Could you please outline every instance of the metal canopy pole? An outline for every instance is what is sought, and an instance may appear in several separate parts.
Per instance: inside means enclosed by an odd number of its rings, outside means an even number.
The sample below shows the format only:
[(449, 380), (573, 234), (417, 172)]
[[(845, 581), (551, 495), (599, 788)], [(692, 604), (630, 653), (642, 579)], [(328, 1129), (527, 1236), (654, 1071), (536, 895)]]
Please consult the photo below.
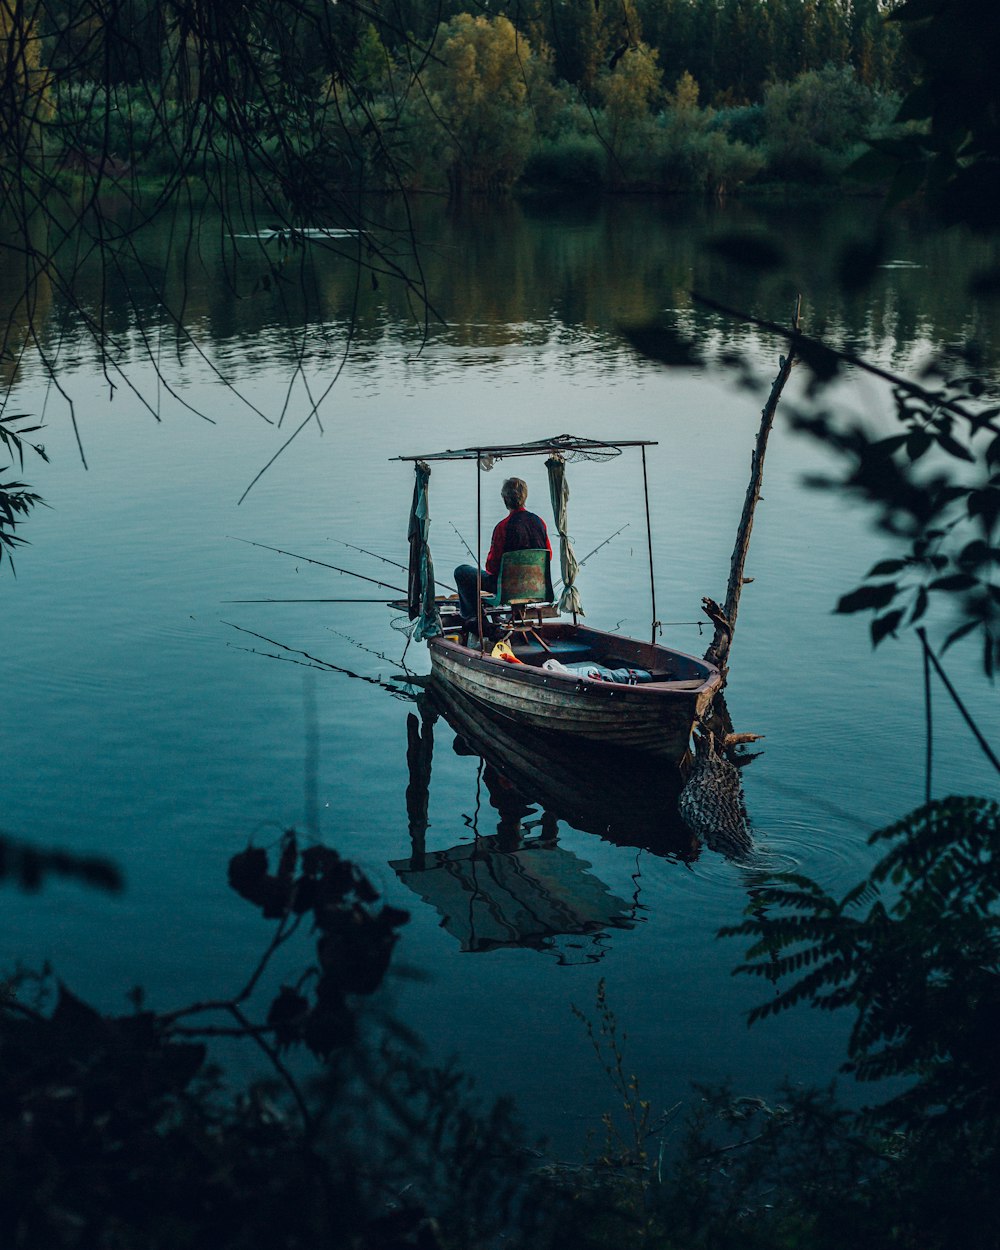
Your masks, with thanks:
[(651, 531), (647, 470), (645, 444), (641, 448), (645, 507), (647, 530), (647, 539), (648, 547), (652, 613), (651, 636), (651, 644), (655, 645), (657, 628), (659, 624), (657, 617)]
[(481, 547), (481, 482), (482, 474), (480, 454), (477, 450), (476, 460), (477, 508), (476, 551), (477, 587), (477, 627), (480, 653), (484, 651), (482, 612), (482, 570)]

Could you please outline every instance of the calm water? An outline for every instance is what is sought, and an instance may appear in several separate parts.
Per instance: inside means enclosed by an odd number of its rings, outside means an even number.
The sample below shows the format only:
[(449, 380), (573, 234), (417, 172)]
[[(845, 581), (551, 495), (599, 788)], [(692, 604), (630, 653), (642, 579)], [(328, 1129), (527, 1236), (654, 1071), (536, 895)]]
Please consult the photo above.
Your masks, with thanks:
[[(342, 546), (341, 539), (403, 561), (411, 476), (395, 455), (559, 433), (658, 439), (649, 457), (658, 611), (674, 644), (700, 654), (709, 639), (694, 624), (703, 594), (722, 599), (761, 400), (708, 372), (680, 376), (635, 360), (614, 326), (679, 308), (696, 332), (738, 340), (768, 377), (776, 371), (777, 344), (708, 322), (689, 305), (692, 284), (786, 320), (795, 290), (805, 292), (807, 327), (832, 330), (884, 362), (911, 367), (935, 342), (996, 344), (995, 321), (964, 296), (963, 279), (986, 259), (964, 243), (899, 226), (888, 266), (866, 294), (844, 298), (830, 281), (837, 247), (862, 229), (868, 205), (808, 215), (737, 207), (722, 216), (654, 204), (500, 210), (455, 216), (436, 203), (417, 207), (430, 296), (447, 323), (422, 334), (390, 280), (357, 295), (357, 336), (317, 423), (306, 426), (238, 507), (245, 489), (301, 421), (342, 363), (345, 322), (356, 296), (349, 260), (312, 255), (303, 299), (242, 287), (234, 299), (206, 230), (183, 315), (189, 339), (180, 345), (166, 328), (151, 340), (171, 389), (157, 383), (125, 302), (129, 270), (107, 308), (116, 351), (159, 422), (114, 371), (106, 378), (74, 319), (51, 298), (45, 348), (58, 356), (89, 466), (82, 466), (67, 406), (29, 353), (12, 389), (11, 409), (44, 417), (50, 462), (23, 470), (50, 505), (30, 518), (15, 581), (5, 568), (3, 828), (43, 844), (107, 852), (123, 866), (129, 888), (115, 901), (64, 883), (31, 898), (5, 892), (1, 963), (52, 961), (62, 979), (112, 1010), (137, 983), (163, 1008), (238, 988), (266, 941), (266, 926), (226, 888), (226, 860), (249, 840), (268, 845), (288, 826), (307, 827), (315, 801), (320, 836), (364, 866), (391, 901), (412, 910), (399, 961), (420, 976), (394, 982), (389, 999), (441, 1056), (456, 1054), (486, 1094), (513, 1093), (530, 1123), (570, 1150), (613, 1101), (571, 1005), (590, 1011), (600, 977), (628, 1035), (627, 1058), (655, 1107), (684, 1096), (690, 1082), (731, 1078), (741, 1091), (769, 1091), (778, 1080), (827, 1081), (841, 1056), (842, 1023), (808, 1012), (747, 1030), (743, 1015), (764, 991), (729, 975), (742, 950), (714, 933), (739, 917), (751, 886), (772, 869), (801, 868), (834, 890), (854, 882), (870, 862), (865, 835), (922, 802), (924, 749), (919, 654), (911, 637), (870, 652), (866, 620), (833, 617), (831, 607), (883, 551), (862, 513), (800, 484), (823, 456), (778, 424), (771, 442), (732, 662), (728, 701), (738, 729), (766, 735), (744, 778), (757, 849), (741, 864), (705, 848), (688, 863), (559, 825), (557, 849), (524, 861), (557, 902), (604, 925), (530, 946), (471, 951), (459, 906), (426, 902), (438, 888), (408, 876), (407, 719), (415, 705), (370, 682), (299, 666), (307, 654), (370, 679), (397, 674), (405, 640), (380, 605), (291, 602), (378, 594), (364, 583), (248, 543), (263, 543), (393, 582), (396, 570)], [(650, 622), (640, 462), (630, 457), (570, 466), (570, 525), (581, 555), (628, 521), (629, 528), (589, 561), (580, 580), (588, 621), (644, 637)], [(478, 757), (456, 750), (452, 730), (436, 723), (425, 848), (462, 860), (476, 832), (493, 835), (500, 820)], [(443, 578), (475, 542), (475, 478), (467, 464), (434, 469), (432, 547)], [(732, 274), (698, 250), (706, 231), (774, 226), (789, 246), (789, 269), (762, 279)], [(956, 716), (937, 700), (936, 792), (992, 792), (996, 781)], [(947, 667), (992, 741), (1000, 729), (996, 697), (959, 646)], [(838, 401), (876, 424), (888, 421), (885, 394), (855, 375), (839, 385)], [(178, 263), (162, 237), (150, 239), (146, 259), (174, 290)], [(498, 516), (503, 465), (484, 479), (484, 533)], [(549, 515), (542, 463), (522, 462), (534, 505)], [(286, 330), (287, 314), (318, 319), (306, 335)], [(427, 658), (412, 646), (406, 662), (425, 672)], [(319, 764), (309, 766), (313, 707)], [(83, 304), (99, 298), (82, 274)]]

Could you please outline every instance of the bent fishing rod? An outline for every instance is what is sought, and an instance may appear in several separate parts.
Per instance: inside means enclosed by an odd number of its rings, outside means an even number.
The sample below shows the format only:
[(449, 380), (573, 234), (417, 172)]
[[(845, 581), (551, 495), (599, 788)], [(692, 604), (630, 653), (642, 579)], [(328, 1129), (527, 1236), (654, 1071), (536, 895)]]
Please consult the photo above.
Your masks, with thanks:
[[(377, 559), (393, 567), (405, 572), (410, 572), (406, 566), (372, 551), (366, 549), (331, 535), (331, 539), (349, 548)], [(435, 578), (435, 585), (456, 593), (456, 588)]]
[[(409, 591), (393, 585), (388, 581), (380, 581), (375, 577), (366, 576), (363, 572), (356, 572), (352, 569), (341, 569), (340, 565), (327, 564), (326, 560), (314, 560), (311, 556), (301, 555), (296, 551), (285, 551), (284, 547), (273, 547), (265, 542), (256, 542), (251, 539), (242, 539), (234, 534), (228, 536), (236, 542), (246, 542), (246, 546), (258, 546), (265, 551), (275, 551), (280, 555), (289, 555), (294, 560), (303, 560), (308, 564), (317, 564), (323, 569), (331, 569), (335, 572), (343, 572), (350, 577), (360, 577), (361, 581), (370, 581), (372, 585), (381, 586), (383, 590), (394, 590), (397, 594), (409, 597)], [(295, 602), (323, 604), (336, 604), (336, 602), (383, 602), (379, 599), (343, 599), (284, 599), (264, 600), (246, 599), (238, 602)], [(444, 590), (454, 590), (455, 586), (450, 586), (444, 581), (435, 580), (435, 586), (444, 586)], [(385, 560), (386, 564), (393, 564), (400, 570), (403, 566), (380, 555), (376, 559)], [(365, 551), (364, 555), (375, 555), (375, 551)], [(361, 551), (363, 547), (355, 547), (355, 551)], [(338, 543), (345, 540), (335, 539)], [(351, 546), (349, 541), (345, 546)]]
[(381, 588), (385, 588), (406, 596), (408, 592), (404, 589), (365, 575), (333, 565), (329, 563), (262, 543), (233, 536), (229, 537), (242, 543), (288, 556), (296, 559), (370, 582)]

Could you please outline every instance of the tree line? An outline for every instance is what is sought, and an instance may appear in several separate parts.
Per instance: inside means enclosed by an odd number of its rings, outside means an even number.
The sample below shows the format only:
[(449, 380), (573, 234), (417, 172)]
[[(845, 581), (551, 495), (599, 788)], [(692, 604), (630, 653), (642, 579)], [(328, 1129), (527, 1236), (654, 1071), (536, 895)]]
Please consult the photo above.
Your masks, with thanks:
[(291, 220), (311, 217), (342, 188), (501, 191), (518, 183), (726, 193), (751, 178), (821, 182), (847, 164), (852, 147), (888, 122), (892, 100), (913, 83), (912, 64), (885, 0), (620, 0), (615, 5), (583, 0), (557, 6), (538, 0), (515, 0), (500, 10), (456, 1), (396, 0), (374, 8), (309, 0), (277, 7), (258, 0), (235, 8), (178, 0), (0, 0), (0, 61), (7, 50), (0, 116), (8, 175), (16, 178), (26, 162), (41, 178), (82, 174), (120, 181), (159, 178), (174, 187), (191, 175), (208, 182), (239, 174), (273, 210), (287, 206)]

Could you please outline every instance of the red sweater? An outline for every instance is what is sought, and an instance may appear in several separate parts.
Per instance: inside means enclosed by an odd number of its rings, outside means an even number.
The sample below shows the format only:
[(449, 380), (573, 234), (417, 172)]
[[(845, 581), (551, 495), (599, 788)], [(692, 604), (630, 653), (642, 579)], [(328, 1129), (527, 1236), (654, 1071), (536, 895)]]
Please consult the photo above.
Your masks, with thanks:
[(552, 550), (545, 522), (539, 517), (523, 508), (513, 510), (495, 526), (485, 568), (489, 575), (498, 575), (500, 568), (501, 558), (505, 551), (546, 548), (551, 559)]

